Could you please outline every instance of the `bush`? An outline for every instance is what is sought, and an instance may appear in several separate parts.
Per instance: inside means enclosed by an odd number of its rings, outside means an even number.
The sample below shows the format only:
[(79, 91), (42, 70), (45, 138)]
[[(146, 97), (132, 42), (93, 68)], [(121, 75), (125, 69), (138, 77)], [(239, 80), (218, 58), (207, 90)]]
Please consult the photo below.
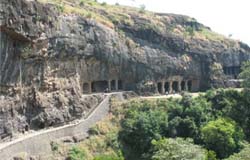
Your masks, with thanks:
[(50, 143), (51, 149), (53, 152), (58, 151), (59, 147), (59, 146), (56, 142), (52, 142)]
[(80, 6), (84, 6), (85, 3), (84, 0), (81, 0), (79, 4)]
[(64, 4), (61, 4), (57, 5), (57, 7), (58, 11), (63, 13), (65, 10), (65, 5)]
[(124, 158), (119, 157), (115, 155), (99, 155), (95, 157), (94, 160), (124, 160)]
[(96, 126), (98, 125), (93, 125), (95, 126), (90, 127), (88, 131), (88, 134), (93, 135), (99, 135), (100, 133), (100, 131), (98, 127)]
[(84, 150), (79, 148), (80, 147), (73, 147), (69, 152), (69, 156), (68, 156), (70, 160), (84, 160), (86, 155), (85, 151)]
[(246, 88), (250, 88), (250, 61), (246, 61), (245, 64), (244, 62), (241, 68), (242, 72), (240, 73), (239, 77), (243, 79), (242, 86), (242, 87)]
[(206, 147), (211, 150), (215, 151), (218, 157), (221, 158), (225, 158), (232, 154), (232, 153), (236, 152), (240, 150), (240, 144), (243, 139), (244, 135), (242, 131), (243, 130), (238, 127), (237, 127), (235, 122), (231, 120), (227, 119), (220, 118), (214, 121), (211, 121), (201, 129), (202, 137), (203, 140)]
[(145, 11), (146, 7), (143, 3), (140, 7), (139, 13), (145, 13)]
[(154, 152), (153, 150), (152, 160), (179, 160), (183, 159), (188, 160), (205, 160), (207, 156), (206, 150), (199, 146), (193, 144), (192, 140), (189, 139), (185, 140), (180, 138), (174, 139), (168, 138), (170, 139), (164, 139), (157, 141), (153, 141), (153, 146)]
[(189, 35), (192, 37), (195, 35), (195, 29), (193, 27), (189, 26), (187, 28), (186, 26), (186, 31), (188, 34)]

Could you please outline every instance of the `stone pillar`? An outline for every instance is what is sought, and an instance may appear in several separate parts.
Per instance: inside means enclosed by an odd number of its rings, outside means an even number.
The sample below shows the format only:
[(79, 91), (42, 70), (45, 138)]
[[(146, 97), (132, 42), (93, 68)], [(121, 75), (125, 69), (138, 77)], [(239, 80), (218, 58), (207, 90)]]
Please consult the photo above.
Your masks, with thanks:
[(108, 90), (111, 91), (111, 82), (112, 81), (108, 80)]
[(185, 91), (188, 91), (188, 81), (186, 79), (185, 84)]
[(92, 83), (90, 81), (88, 87), (89, 85), (89, 93), (92, 93)]
[(165, 94), (165, 82), (163, 80), (161, 83), (161, 93), (164, 94)]
[(181, 92), (181, 81), (178, 81), (178, 92)]
[(173, 87), (172, 89), (173, 82), (171, 81), (169, 81), (169, 93), (173, 93)]
[(118, 91), (118, 80), (115, 80), (115, 90)]

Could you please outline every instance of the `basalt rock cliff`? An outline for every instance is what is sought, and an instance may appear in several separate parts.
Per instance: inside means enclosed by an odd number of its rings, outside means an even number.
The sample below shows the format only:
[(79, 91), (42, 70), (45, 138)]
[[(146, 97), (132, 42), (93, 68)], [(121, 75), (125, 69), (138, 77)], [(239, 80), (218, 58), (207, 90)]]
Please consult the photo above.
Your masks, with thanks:
[[(24, 130), (28, 128), (35, 129), (67, 122), (81, 116), (100, 101), (100, 96), (84, 98), (82, 94), (92, 92), (103, 92), (107, 87), (111, 90), (131, 90), (141, 93), (149, 92), (151, 93), (160, 92), (163, 84), (165, 90), (169, 87), (164, 82), (170, 82), (169, 86), (176, 81), (190, 81), (190, 91), (203, 90), (213, 87), (224, 87), (230, 85), (227, 78), (236, 78), (242, 62), (250, 58), (250, 48), (244, 43), (227, 38), (214, 32), (208, 27), (187, 16), (171, 14), (152, 13), (141, 9), (119, 6), (111, 6), (104, 3), (100, 4), (92, 0), (80, 1), (64, 1), (50, 0), (46, 1), (8, 0), (0, 0), (0, 83), (1, 89), (0, 106), (1, 121), (0, 126), (2, 135)], [(180, 90), (173, 85), (172, 90)], [(89, 105), (90, 98), (93, 102)]]

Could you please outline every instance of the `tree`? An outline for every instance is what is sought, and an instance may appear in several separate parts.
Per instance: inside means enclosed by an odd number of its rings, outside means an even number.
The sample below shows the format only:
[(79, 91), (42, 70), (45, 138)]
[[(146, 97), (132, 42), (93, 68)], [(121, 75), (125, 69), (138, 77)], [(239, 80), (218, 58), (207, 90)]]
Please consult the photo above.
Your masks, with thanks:
[(141, 13), (145, 13), (146, 6), (143, 4), (139, 6), (141, 7), (140, 8), (139, 12)]
[(239, 77), (243, 79), (242, 86), (242, 87), (246, 88), (250, 88), (250, 61), (245, 61), (247, 62), (244, 62), (241, 68), (242, 72), (240, 73)]
[(206, 150), (201, 147), (202, 146), (194, 145), (191, 139), (187, 139), (185, 140), (181, 138), (178, 138), (174, 139), (170, 138), (168, 139), (162, 139), (157, 141), (153, 141), (153, 147), (154, 151), (152, 156), (152, 160), (179, 160), (183, 159), (188, 160), (205, 160), (207, 156), (207, 154)]
[(228, 158), (225, 160), (249, 160), (250, 158), (250, 153), (249, 155), (250, 151), (250, 145), (249, 144), (245, 146), (244, 149), (243, 149), (238, 153), (236, 153), (232, 155)]
[(241, 92), (233, 89), (229, 89), (225, 90), (224, 89), (220, 89), (212, 92), (210, 91), (205, 95), (206, 99), (212, 103), (212, 113), (215, 117), (219, 117), (223, 116), (224, 117), (229, 117), (229, 118), (234, 120), (243, 130), (248, 140), (250, 139), (250, 127), (249, 129), (250, 122), (250, 118), (249, 120), (250, 114), (250, 91), (249, 89), (245, 89)]
[(220, 118), (214, 121), (211, 121), (201, 129), (202, 137), (203, 140), (206, 147), (210, 150), (211, 150), (215, 151), (218, 157), (221, 158), (225, 158), (232, 154), (233, 153), (240, 150), (241, 146), (240, 144), (243, 139), (244, 135), (242, 129), (238, 127), (237, 127), (235, 122), (231, 120), (222, 118)]
[(207, 123), (208, 121), (213, 120), (213, 116), (211, 114), (211, 103), (207, 102), (206, 98), (203, 97), (193, 98), (187, 95), (184, 95), (180, 102), (175, 102), (174, 106), (169, 106), (168, 109), (169, 125), (168, 129), (170, 138), (171, 137), (188, 137), (192, 138), (196, 141), (194, 142), (200, 141), (200, 126), (201, 126)]
[(170, 121), (169, 122), (169, 136), (172, 137), (195, 137), (197, 135), (198, 131), (198, 129), (193, 119), (189, 117), (185, 118), (183, 118), (176, 116), (178, 117), (176, 117)]
[(133, 159), (130, 157), (134, 157), (141, 158), (142, 155), (148, 153), (151, 147), (151, 141), (154, 139), (160, 139), (162, 135), (164, 135), (166, 131), (168, 123), (167, 113), (159, 110), (148, 110), (141, 112), (143, 111), (135, 111), (132, 109), (127, 113), (124, 119), (121, 124), (122, 128), (122, 129), (119, 134), (119, 139), (122, 143), (125, 148), (127, 148), (127, 153), (124, 153), (124, 156), (128, 159)]

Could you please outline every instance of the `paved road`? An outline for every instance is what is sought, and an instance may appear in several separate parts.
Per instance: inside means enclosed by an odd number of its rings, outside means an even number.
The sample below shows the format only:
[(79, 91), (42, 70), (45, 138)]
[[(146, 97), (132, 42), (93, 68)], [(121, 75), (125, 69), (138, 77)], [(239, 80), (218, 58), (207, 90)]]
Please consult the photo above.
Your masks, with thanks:
[(101, 120), (108, 114), (109, 110), (109, 102), (111, 95), (115, 95), (118, 99), (123, 100), (123, 93), (119, 92), (115, 92), (117, 93), (112, 93), (106, 94), (107, 96), (105, 98), (96, 108), (89, 116), (88, 118), (80, 120), (77, 122), (78, 123), (65, 125), (61, 127), (53, 128), (45, 130), (39, 131), (25, 135), (24, 136), (14, 140), (13, 141), (0, 144), (0, 159), (2, 160), (6, 160), (10, 159), (14, 156), (18, 155), (21, 153), (26, 153), (29, 155), (41, 155), (52, 152), (51, 151), (51, 147), (50, 145), (51, 141), (65, 137), (67, 137), (77, 135), (87, 136), (88, 129), (92, 126), (97, 122)]

